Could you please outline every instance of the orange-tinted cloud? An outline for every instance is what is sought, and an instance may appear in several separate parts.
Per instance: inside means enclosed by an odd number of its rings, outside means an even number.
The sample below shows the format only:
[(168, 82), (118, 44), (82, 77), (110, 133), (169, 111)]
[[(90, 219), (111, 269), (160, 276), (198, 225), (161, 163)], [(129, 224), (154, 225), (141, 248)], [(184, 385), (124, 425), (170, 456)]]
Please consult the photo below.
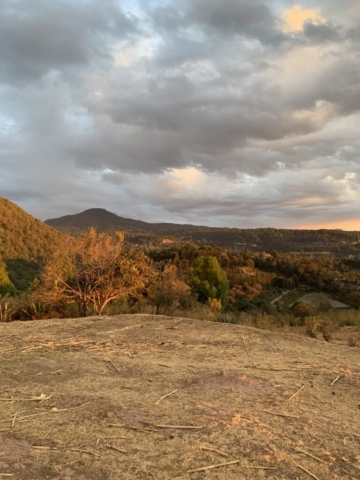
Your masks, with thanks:
[(294, 5), (293, 7), (284, 11), (283, 15), (284, 25), (283, 30), (286, 32), (290, 32), (301, 31), (305, 22), (310, 20), (314, 23), (320, 23), (323, 19), (320, 13), (320, 9), (304, 9), (299, 5)]

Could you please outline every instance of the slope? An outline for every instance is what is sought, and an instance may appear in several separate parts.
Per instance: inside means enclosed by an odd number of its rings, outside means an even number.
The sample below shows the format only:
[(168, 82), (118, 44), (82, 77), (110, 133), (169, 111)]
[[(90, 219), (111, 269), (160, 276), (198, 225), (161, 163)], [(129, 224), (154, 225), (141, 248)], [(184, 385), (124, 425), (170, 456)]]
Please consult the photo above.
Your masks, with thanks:
[(37, 274), (39, 266), (38, 264), (39, 260), (58, 248), (64, 240), (64, 235), (39, 220), (34, 218), (19, 207), (5, 198), (0, 197), (0, 257), (5, 261), (10, 278), (17, 288), (24, 289), (28, 283)]
[(66, 233), (76, 233), (86, 230), (91, 227), (94, 227), (101, 231), (125, 230), (130, 231), (148, 231), (162, 229), (177, 229), (198, 228), (191, 225), (185, 225), (166, 223), (150, 223), (142, 221), (121, 217), (113, 213), (101, 208), (92, 208), (78, 214), (64, 216), (59, 218), (50, 219), (45, 221), (46, 224)]
[[(46, 479), (51, 480), (166, 480), (171, 479), (198, 480), (207, 478), (213, 480), (305, 479), (359, 479), (360, 467), (359, 391), (360, 385), (360, 367), (359, 350), (340, 343), (329, 343), (292, 334), (281, 334), (238, 325), (231, 325), (180, 318), (140, 315), (0, 324), (2, 407), (0, 411), (0, 472), (16, 480)], [(218, 468), (203, 472), (195, 470), (221, 464)]]

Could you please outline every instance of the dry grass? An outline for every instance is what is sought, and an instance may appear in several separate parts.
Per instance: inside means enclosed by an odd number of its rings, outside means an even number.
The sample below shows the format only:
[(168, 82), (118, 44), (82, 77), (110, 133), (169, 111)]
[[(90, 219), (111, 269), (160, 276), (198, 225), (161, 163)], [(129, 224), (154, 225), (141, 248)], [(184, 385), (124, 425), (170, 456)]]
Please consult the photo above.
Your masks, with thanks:
[(359, 416), (360, 360), (358, 348), (348, 348), (346, 341), (336, 344), (295, 335), (274, 333), (247, 327), (179, 318), (157, 317), (142, 315), (4, 324), (0, 325), (1, 382), (0, 417), (0, 478), (9, 475), (15, 480), (106, 480), (187, 479), (238, 480), (315, 478), (322, 479), (358, 479), (360, 474), (360, 439)]

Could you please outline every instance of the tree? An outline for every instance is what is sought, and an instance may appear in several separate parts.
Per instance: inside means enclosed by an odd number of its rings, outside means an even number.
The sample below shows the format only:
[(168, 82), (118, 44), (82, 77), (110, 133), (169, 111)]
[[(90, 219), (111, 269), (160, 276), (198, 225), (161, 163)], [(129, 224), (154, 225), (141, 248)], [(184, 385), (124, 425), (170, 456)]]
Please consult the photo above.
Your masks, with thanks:
[(175, 265), (169, 264), (162, 269), (160, 269), (158, 277), (149, 289), (148, 298), (153, 307), (153, 313), (157, 315), (171, 314), (175, 310), (189, 297), (190, 287), (178, 279), (177, 274), (177, 269)]
[(197, 295), (199, 301), (206, 304), (209, 298), (215, 298), (221, 301), (222, 306), (225, 306), (227, 301), (227, 294), (229, 290), (229, 284), (227, 279), (226, 272), (222, 270), (216, 257), (212, 256), (200, 256), (193, 262), (193, 275), (191, 283), (191, 289), (193, 294)]
[(74, 302), (78, 304), (80, 316), (87, 316), (91, 307), (94, 315), (101, 315), (106, 307), (116, 300), (131, 295), (135, 297), (139, 297), (154, 273), (150, 265), (150, 261), (143, 252), (122, 253), (123, 234), (117, 233), (111, 235), (104, 233), (98, 234), (95, 229), (91, 228), (88, 233), (70, 243), (62, 250), (53, 255), (45, 265), (41, 278), (40, 292), (43, 298), (54, 303), (61, 301)]
[(9, 278), (6, 268), (6, 266), (2, 259), (0, 257), (0, 296), (10, 295), (14, 295), (16, 294), (16, 290), (14, 286)]

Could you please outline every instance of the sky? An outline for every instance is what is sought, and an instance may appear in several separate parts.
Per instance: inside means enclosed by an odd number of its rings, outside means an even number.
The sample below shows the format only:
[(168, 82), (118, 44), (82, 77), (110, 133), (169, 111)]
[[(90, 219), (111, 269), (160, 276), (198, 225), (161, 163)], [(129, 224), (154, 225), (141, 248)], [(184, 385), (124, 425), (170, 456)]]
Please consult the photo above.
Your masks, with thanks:
[(224, 227), (337, 228), (360, 231), (360, 0), (250, 0), (0, 0), (0, 195), (9, 199), (42, 220), (80, 212), (93, 207), (104, 208), (121, 216), (152, 222), (162, 221)]

